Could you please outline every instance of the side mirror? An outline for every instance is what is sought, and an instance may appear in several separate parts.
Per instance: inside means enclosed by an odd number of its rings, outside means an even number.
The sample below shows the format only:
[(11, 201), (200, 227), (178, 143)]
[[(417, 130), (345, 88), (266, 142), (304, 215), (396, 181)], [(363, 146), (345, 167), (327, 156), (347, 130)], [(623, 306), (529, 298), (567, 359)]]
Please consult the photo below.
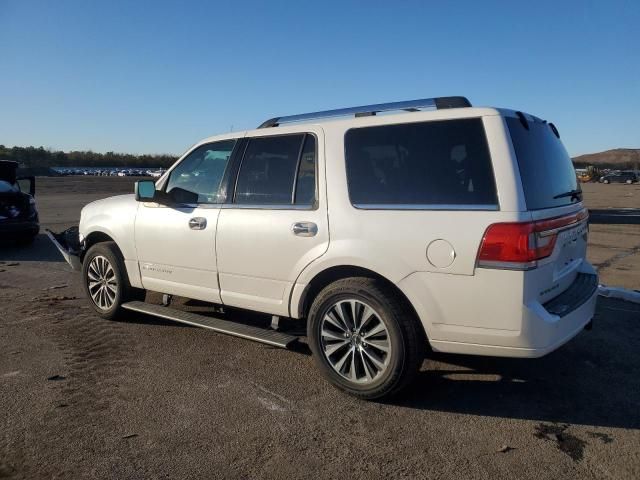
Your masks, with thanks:
[(155, 182), (148, 180), (141, 180), (135, 182), (134, 192), (136, 201), (143, 202), (149, 202), (154, 201), (155, 195), (156, 195)]
[(21, 191), (26, 193), (27, 191), (33, 198), (35, 195), (35, 177), (32, 176), (28, 177), (22, 177), (17, 179), (17, 181)]

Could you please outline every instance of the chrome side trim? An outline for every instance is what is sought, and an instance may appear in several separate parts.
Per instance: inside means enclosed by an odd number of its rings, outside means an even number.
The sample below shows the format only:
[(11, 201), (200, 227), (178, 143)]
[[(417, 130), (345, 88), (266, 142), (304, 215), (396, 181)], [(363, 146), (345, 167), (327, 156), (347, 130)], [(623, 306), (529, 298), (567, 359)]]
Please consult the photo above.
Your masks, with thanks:
[(545, 237), (557, 234), (564, 231), (584, 226), (588, 224), (588, 217), (580, 221), (569, 224), (564, 226), (549, 230), (538, 232), (539, 237)]
[(520, 263), (514, 262), (488, 261), (477, 261), (477, 268), (485, 268), (506, 270), (525, 271), (531, 270), (537, 268), (538, 264), (538, 261), (522, 262)]
[(167, 204), (155, 202), (141, 202), (145, 208), (170, 208), (178, 210), (179, 209), (194, 209), (198, 208), (203, 209), (218, 209), (222, 207), (223, 203), (191, 203)]
[(282, 204), (272, 204), (274, 205), (266, 204), (223, 204), (220, 208), (227, 209), (249, 209), (272, 210), (283, 210), (310, 211), (318, 209), (312, 205), (304, 205)]
[(499, 209), (498, 205), (493, 204), (411, 204), (366, 204), (358, 203), (353, 205), (356, 209), (371, 210), (450, 210), (455, 211), (459, 210), (490, 211), (498, 211)]

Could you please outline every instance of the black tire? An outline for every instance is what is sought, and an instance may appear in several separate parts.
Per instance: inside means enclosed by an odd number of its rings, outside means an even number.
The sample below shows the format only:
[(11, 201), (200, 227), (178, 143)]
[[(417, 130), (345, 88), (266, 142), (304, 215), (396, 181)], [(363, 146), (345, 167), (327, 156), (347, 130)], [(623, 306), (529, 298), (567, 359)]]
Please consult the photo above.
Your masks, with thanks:
[(609, 184), (610, 182), (610, 181), (605, 179), (603, 182), (605, 184)]
[[(84, 257), (82, 269), (82, 276), (83, 286), (89, 302), (94, 311), (102, 317), (108, 319), (115, 319), (123, 314), (122, 304), (134, 300), (144, 300), (145, 291), (140, 289), (135, 288), (130, 285), (123, 258), (115, 242), (102, 242), (91, 246)], [(117, 287), (116, 286), (113, 302), (108, 308), (101, 308), (96, 302), (92, 296), (89, 285), (89, 272), (92, 261), (97, 257), (102, 257), (107, 260), (112, 269)]]
[[(323, 375), (336, 387), (358, 398), (370, 400), (396, 395), (413, 380), (424, 360), (426, 347), (426, 339), (421, 325), (415, 314), (401, 297), (381, 280), (367, 277), (352, 277), (335, 281), (324, 288), (314, 300), (309, 312), (307, 326), (308, 340), (316, 362)], [(365, 383), (351, 381), (337, 371), (328, 358), (324, 350), (327, 346), (322, 337), (323, 319), (335, 307), (336, 303), (347, 299), (362, 303), (373, 309), (386, 328), (385, 336), (391, 348), (385, 369), (378, 372), (378, 376)], [(351, 348), (348, 343), (345, 348)]]

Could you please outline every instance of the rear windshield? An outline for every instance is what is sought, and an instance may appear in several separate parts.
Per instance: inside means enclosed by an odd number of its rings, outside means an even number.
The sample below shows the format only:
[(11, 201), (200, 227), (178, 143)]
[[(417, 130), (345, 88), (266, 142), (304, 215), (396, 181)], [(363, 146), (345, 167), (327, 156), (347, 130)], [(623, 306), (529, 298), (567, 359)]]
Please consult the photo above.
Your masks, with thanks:
[(351, 202), (358, 208), (406, 208), (443, 209), (454, 208), (497, 209), (497, 197), (492, 167), (482, 120), (478, 118), (378, 126), (352, 129), (347, 132), (345, 138), (345, 149), (348, 185)]
[(0, 193), (14, 193), (19, 191), (17, 186), (16, 184), (12, 184), (4, 180), (0, 180)]
[(572, 199), (570, 195), (555, 197), (579, 189), (575, 169), (569, 156), (560, 139), (556, 137), (549, 125), (538, 121), (534, 122), (528, 122), (529, 130), (527, 130), (518, 118), (508, 117), (506, 119), (517, 158), (528, 210), (533, 210), (557, 207), (579, 202), (575, 195)]

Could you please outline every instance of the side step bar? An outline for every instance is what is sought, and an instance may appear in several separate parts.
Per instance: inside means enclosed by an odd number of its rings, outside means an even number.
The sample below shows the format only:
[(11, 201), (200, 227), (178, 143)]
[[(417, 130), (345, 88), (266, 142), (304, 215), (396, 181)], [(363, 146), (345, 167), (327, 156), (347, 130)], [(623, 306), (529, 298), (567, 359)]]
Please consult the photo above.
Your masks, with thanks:
[(163, 306), (139, 301), (133, 301), (122, 304), (122, 308), (129, 310), (154, 316), (165, 319), (212, 330), (219, 333), (235, 336), (281, 348), (287, 348), (293, 343), (298, 341), (298, 337), (275, 331), (237, 323), (221, 319), (178, 310)]

